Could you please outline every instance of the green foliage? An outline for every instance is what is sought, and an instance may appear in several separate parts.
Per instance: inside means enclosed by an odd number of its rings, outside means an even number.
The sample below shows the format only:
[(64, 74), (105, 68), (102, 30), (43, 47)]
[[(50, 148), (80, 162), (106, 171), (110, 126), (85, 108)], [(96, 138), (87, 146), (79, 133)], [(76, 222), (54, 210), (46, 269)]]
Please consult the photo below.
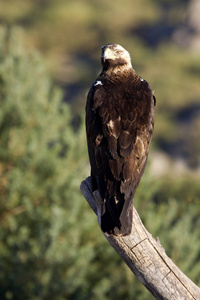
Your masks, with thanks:
[[(80, 250), (78, 246), (81, 242), (80, 233), (85, 227), (89, 226), (90, 222), (84, 222), (86, 216), (83, 211), (79, 189), (80, 179), (86, 173), (82, 170), (85, 163), (80, 157), (85, 151), (83, 128), (75, 135), (71, 126), (71, 119), (69, 107), (61, 103), (61, 92), (51, 86), (40, 57), (37, 53), (30, 51), (26, 52), (23, 46), (23, 37), (21, 31), (16, 28), (9, 33), (1, 27), (0, 38), (1, 51), (0, 76), (0, 101), (1, 105), (0, 120), (0, 189), (1, 193), (0, 232), (1, 239), (0, 244), (0, 299), (44, 299), (55, 298), (59, 291), (63, 294), (70, 294), (76, 289), (79, 281), (84, 275), (84, 268), (92, 254), (91, 246), (85, 245)], [(69, 279), (75, 275), (74, 263), (81, 268), (75, 283)], [(79, 261), (79, 251), (84, 254), (88, 248), (86, 261)], [(68, 281), (64, 280), (67, 272)], [(75, 221), (81, 218), (81, 223)], [(59, 281), (55, 281), (59, 276)]]

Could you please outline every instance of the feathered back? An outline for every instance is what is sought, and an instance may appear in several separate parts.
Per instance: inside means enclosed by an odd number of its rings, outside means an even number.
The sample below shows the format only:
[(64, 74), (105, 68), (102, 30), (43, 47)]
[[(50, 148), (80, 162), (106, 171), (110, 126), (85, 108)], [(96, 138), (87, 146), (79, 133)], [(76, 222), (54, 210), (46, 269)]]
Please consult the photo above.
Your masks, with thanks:
[(101, 227), (103, 231), (109, 234), (124, 235), (130, 234), (132, 225), (132, 218), (133, 196), (143, 173), (147, 159), (154, 126), (154, 112), (155, 98), (151, 89), (148, 83), (137, 75), (132, 67), (126, 68), (121, 64), (118, 69), (116, 63), (112, 66), (113, 61), (111, 59), (110, 63), (106, 62), (105, 67), (89, 91), (86, 106), (86, 125), (88, 149), (91, 167), (91, 175), (93, 190), (98, 188), (102, 199), (102, 208)]

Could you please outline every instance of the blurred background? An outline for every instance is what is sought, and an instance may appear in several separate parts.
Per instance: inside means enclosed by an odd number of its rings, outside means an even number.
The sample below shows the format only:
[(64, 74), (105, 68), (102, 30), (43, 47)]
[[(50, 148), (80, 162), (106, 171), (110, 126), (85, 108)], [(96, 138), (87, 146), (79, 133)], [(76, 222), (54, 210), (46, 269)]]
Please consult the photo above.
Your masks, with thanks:
[(133, 66), (137, 73), (149, 82), (157, 97), (155, 128), (152, 145), (146, 170), (135, 196), (134, 203), (145, 225), (155, 238), (158, 236), (167, 253), (183, 272), (198, 285), (200, 284), (200, 85), (200, 0), (181, 1), (177, 0), (142, 0), (138, 1), (72, 0), (0, 0), (0, 203), (0, 299), (60, 300), (111, 299), (134, 299), (145, 300), (154, 299), (125, 265), (104, 238), (97, 224), (97, 219), (80, 192), (79, 185), (90, 173), (86, 144), (84, 121), (84, 114), (87, 92), (101, 70), (100, 61), (101, 46), (108, 43), (118, 43), (130, 52)]

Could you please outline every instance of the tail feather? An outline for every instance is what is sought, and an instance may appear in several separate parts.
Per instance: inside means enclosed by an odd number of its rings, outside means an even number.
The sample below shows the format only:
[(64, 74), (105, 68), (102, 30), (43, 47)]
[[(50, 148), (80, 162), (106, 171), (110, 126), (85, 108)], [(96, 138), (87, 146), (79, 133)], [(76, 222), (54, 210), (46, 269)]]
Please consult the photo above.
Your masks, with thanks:
[(129, 205), (128, 210), (126, 210), (126, 213), (120, 214), (116, 207), (115, 201), (114, 198), (108, 203), (110, 204), (106, 204), (109, 202), (104, 202), (102, 211), (101, 220), (101, 227), (102, 231), (108, 234), (112, 234), (120, 236), (125, 236), (130, 234), (132, 229), (132, 217), (133, 205)]

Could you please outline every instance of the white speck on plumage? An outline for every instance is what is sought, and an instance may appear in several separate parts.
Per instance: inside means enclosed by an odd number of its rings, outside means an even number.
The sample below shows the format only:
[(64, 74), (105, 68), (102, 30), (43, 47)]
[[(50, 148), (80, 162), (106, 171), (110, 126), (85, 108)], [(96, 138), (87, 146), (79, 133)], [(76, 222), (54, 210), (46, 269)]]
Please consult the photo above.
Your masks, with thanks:
[(141, 78), (141, 81), (143, 81), (145, 80)]
[(111, 120), (110, 120), (107, 125), (109, 127), (112, 129), (114, 128), (114, 122)]
[(94, 84), (94, 86), (101, 85), (102, 85), (104, 84), (100, 81), (96, 81)]

